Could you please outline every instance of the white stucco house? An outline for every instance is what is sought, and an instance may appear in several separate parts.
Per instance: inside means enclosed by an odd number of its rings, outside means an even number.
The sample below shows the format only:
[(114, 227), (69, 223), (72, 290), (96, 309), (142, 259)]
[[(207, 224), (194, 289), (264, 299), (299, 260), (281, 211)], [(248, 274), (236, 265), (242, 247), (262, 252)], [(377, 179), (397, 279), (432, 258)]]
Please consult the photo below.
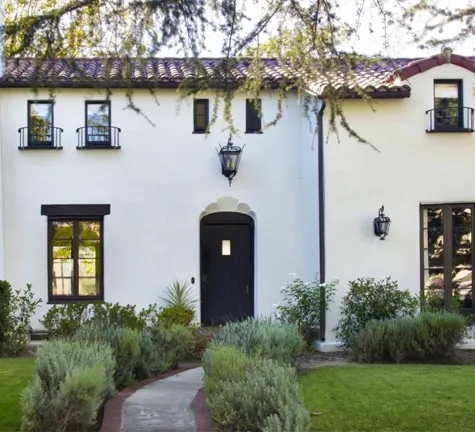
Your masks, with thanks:
[[(309, 83), (309, 93), (317, 108), (307, 119), (297, 94), (288, 94), (283, 117), (275, 126), (264, 128), (277, 115), (277, 91), (271, 87), (261, 93), (262, 119), (247, 94), (237, 94), (231, 110), (239, 133), (232, 136), (232, 144), (243, 149), (237, 175), (233, 178), (234, 156), (222, 158), (229, 172), (222, 168), (216, 149), (228, 143), (229, 131), (221, 118), (207, 136), (204, 132), (211, 116), (214, 94), (205, 92), (181, 101), (176, 87), (193, 72), (183, 59), (148, 59), (130, 62), (134, 75), (134, 102), (144, 115), (127, 108), (129, 101), (121, 78), (124, 66), (119, 60), (83, 59), (38, 63), (31, 59), (7, 59), (0, 85), (0, 227), (0, 276), (18, 287), (31, 283), (37, 296), (45, 301), (35, 318), (34, 327), (51, 304), (101, 299), (144, 307), (157, 301), (166, 284), (177, 278), (189, 280), (199, 300), (198, 318), (203, 324), (217, 323), (231, 317), (269, 315), (292, 271), (307, 280), (318, 274), (322, 280), (340, 277), (338, 294), (325, 319), (319, 344), (324, 351), (338, 347), (333, 331), (339, 316), (339, 302), (351, 280), (361, 277), (393, 277), (401, 286), (419, 294), (431, 276), (441, 276), (448, 296), (453, 288), (452, 278), (464, 272), (466, 309), (472, 309), (471, 296), (475, 194), (473, 96), (474, 59), (446, 51), (425, 59), (393, 59), (355, 70), (357, 79), (372, 94), (374, 110), (350, 90), (346, 77), (336, 77), (333, 85), (347, 88), (343, 105), (349, 124), (373, 146), (360, 144), (345, 132), (327, 137), (329, 114), (324, 108), (324, 83)], [(374, 233), (373, 222), (382, 204), (392, 222), (384, 242)], [(269, 81), (277, 86), (286, 74), (275, 59), (262, 60)], [(201, 59), (205, 68), (212, 70), (220, 59)], [(39, 74), (43, 87), (35, 93), (29, 88)], [(247, 65), (243, 60), (236, 69), (236, 79), (245, 74)], [(52, 98), (48, 89), (54, 80), (56, 88)], [(224, 174), (231, 174), (231, 186)], [(106, 97), (105, 86), (113, 93)]]

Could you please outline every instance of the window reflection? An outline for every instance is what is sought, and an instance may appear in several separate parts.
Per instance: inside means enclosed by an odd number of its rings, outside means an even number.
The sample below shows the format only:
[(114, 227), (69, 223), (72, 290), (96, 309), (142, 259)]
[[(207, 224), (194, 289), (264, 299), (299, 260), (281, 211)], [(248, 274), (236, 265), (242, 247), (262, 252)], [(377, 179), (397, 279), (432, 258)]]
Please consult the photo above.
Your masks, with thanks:
[(101, 267), (101, 222), (97, 221), (51, 221), (50, 226), (51, 270), (52, 296), (72, 296), (97, 297), (101, 296)]

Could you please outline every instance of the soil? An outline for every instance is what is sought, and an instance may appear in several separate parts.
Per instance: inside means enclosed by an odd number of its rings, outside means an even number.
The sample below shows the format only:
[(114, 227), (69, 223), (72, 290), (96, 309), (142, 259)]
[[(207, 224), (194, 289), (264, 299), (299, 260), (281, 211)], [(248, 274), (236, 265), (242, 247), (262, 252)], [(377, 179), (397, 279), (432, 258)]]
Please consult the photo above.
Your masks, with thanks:
[[(308, 370), (323, 366), (334, 365), (340, 365), (353, 362), (350, 352), (345, 351), (340, 352), (330, 353), (312, 352), (308, 352), (301, 356), (300, 363), (300, 367), (301, 371)], [(469, 349), (457, 349), (456, 352), (455, 357), (442, 361), (432, 362), (437, 364), (468, 365), (475, 364), (475, 350)]]

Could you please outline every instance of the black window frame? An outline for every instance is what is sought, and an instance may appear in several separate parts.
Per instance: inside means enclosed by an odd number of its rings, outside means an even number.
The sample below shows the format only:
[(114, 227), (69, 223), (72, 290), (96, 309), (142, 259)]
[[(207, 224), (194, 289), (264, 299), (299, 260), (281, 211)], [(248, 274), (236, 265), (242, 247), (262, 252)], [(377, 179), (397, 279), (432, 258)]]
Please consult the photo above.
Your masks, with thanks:
[[(453, 202), (455, 203), (420, 204), (420, 290), (421, 300), (423, 300), (425, 295), (426, 282), (425, 277), (425, 256), (426, 252), (425, 243), (425, 231), (429, 229), (424, 224), (424, 212), (430, 209), (442, 209), (442, 229), (443, 243), (442, 247), (443, 255), (443, 268), (442, 270), (444, 283), (443, 292), (443, 298), (446, 309), (451, 309), (453, 302), (453, 280), (452, 272), (454, 271), (453, 260), (453, 238), (452, 209), (457, 208), (471, 208), (471, 214), (470, 231), (472, 239), (470, 248), (471, 256), (471, 280), (472, 302), (471, 307), (462, 306), (458, 311), (464, 315), (469, 315), (475, 313), (475, 211), (475, 202)], [(428, 266), (427, 270), (431, 269)]]
[[(27, 146), (34, 148), (54, 148), (55, 144), (54, 119), (54, 115), (55, 101), (51, 99), (44, 99), (40, 100), (27, 100), (27, 121), (28, 133)], [(51, 120), (50, 133), (51, 139), (47, 141), (40, 141), (32, 139), (32, 127), (31, 120), (32, 122), (31, 109), (31, 105), (51, 105)]]
[[(209, 122), (209, 99), (194, 99), (193, 104), (193, 133), (203, 134), (208, 130)], [(197, 111), (197, 106), (201, 104), (204, 105), (204, 120), (205, 126), (203, 127), (198, 125), (198, 119), (199, 115)]]
[[(464, 123), (464, 114), (463, 109), (464, 105), (463, 98), (463, 79), (435, 79), (433, 83), (433, 90), (434, 116), (434, 129), (437, 131), (441, 131), (462, 130), (465, 128)], [(438, 124), (437, 119), (437, 110), (438, 110), (436, 102), (436, 89), (438, 84), (457, 84), (457, 106), (458, 112), (456, 125), (448, 125)]]
[[(85, 145), (90, 147), (101, 146), (107, 147), (112, 145), (111, 132), (112, 128), (111, 115), (111, 100), (86, 100), (85, 103)], [(88, 105), (106, 105), (108, 110), (108, 134), (103, 136), (109, 139), (106, 141), (100, 141), (90, 140), (89, 136), (93, 134), (89, 134), (88, 115)], [(102, 136), (101, 134), (96, 136)]]
[[(253, 99), (246, 99), (245, 103), (246, 103), (245, 107), (246, 113), (246, 133), (262, 133), (262, 119), (259, 114), (262, 114), (262, 99), (258, 98)], [(258, 101), (259, 109), (256, 108), (256, 100)]]
[[(96, 204), (94, 205), (41, 205), (41, 215), (47, 216), (47, 255), (48, 277), (48, 304), (56, 304), (100, 301), (104, 301), (104, 216), (110, 214), (110, 204)], [(99, 281), (100, 285), (99, 290), (99, 294), (95, 296), (83, 296), (79, 295), (79, 258), (78, 254), (79, 250), (79, 222), (99, 222), (100, 244), (99, 250), (100, 256), (100, 261), (99, 268), (100, 272)], [(73, 250), (72, 254), (73, 266), (73, 277), (71, 281), (72, 295), (53, 295), (53, 231), (52, 227), (54, 222), (73, 222)]]

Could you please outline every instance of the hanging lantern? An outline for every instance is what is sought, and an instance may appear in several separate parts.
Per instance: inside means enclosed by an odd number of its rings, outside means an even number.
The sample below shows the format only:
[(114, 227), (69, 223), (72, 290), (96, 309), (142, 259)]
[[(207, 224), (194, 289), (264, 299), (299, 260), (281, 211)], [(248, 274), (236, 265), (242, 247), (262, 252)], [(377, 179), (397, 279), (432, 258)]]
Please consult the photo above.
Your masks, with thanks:
[(228, 179), (230, 187), (232, 182), (232, 181), (238, 171), (241, 156), (244, 146), (242, 148), (234, 145), (231, 140), (231, 136), (230, 135), (226, 146), (220, 146), (220, 148), (217, 152), (219, 157), (222, 169), (222, 174)]
[(373, 222), (374, 228), (374, 234), (379, 237), (383, 241), (388, 234), (391, 222), (390, 218), (384, 215), (384, 206), (381, 206), (378, 213), (378, 217), (375, 218)]

